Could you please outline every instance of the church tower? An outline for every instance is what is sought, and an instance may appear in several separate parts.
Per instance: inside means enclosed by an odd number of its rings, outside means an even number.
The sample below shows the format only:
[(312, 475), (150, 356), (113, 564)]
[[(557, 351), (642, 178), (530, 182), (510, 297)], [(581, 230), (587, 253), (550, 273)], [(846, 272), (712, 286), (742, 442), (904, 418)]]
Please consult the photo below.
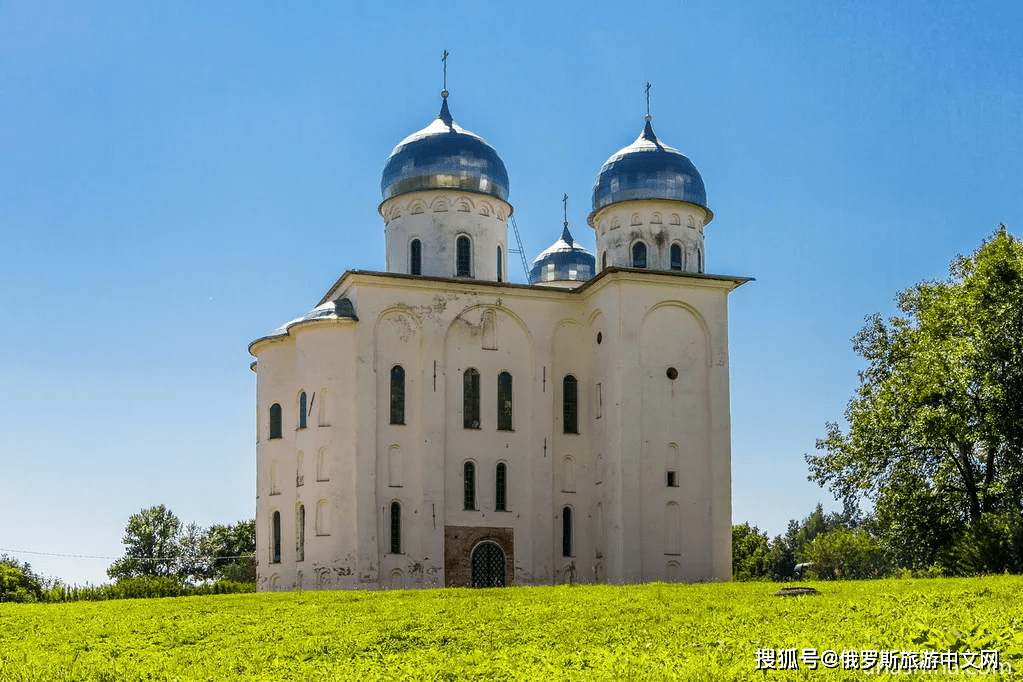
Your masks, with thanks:
[(494, 149), (483, 138), (455, 124), (448, 106), (448, 92), (444, 89), (440, 113), (430, 125), (408, 136), (395, 147), (385, 165), (381, 182), (383, 200), (378, 209), (385, 222), (387, 272), (450, 278), (455, 277), (499, 282), (507, 281), (508, 220), (513, 209), (508, 202), (509, 181), (505, 165)]
[(702, 177), (688, 157), (657, 139), (652, 127), (652, 117), (647, 113), (644, 130), (634, 142), (615, 153), (604, 163), (593, 186), (592, 211), (587, 220), (596, 233), (598, 271), (613, 266), (705, 273), (704, 228), (714, 215), (707, 205), (706, 192)]

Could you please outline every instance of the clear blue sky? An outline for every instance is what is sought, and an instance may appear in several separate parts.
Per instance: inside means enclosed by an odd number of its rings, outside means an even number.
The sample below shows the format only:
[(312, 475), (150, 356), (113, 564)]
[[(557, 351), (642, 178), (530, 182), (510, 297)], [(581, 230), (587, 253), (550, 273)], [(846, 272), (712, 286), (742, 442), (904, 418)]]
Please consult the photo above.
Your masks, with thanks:
[[(369, 3), (49, 2), (0, 2), (0, 514), (0, 548), (118, 557), (127, 516), (159, 502), (200, 525), (252, 518), (254, 511), (254, 383), (247, 343), (308, 310), (345, 269), (384, 269), (384, 228), (378, 213), (380, 171), (394, 144), (435, 117), (440, 103), (440, 53), (449, 49), (450, 106), (456, 122), (488, 139), (507, 164), (515, 213), (530, 260), (560, 235), (562, 193), (567, 193), (575, 237), (592, 250), (595, 237), (585, 223), (593, 180), (606, 157), (636, 138), (643, 125), (645, 82), (651, 80), (654, 126), (660, 138), (689, 155), (703, 174), (715, 219), (706, 230), (707, 271), (757, 278), (732, 294), (730, 314), (734, 522), (751, 521), (774, 536), (820, 501), (836, 508), (828, 492), (806, 481), (804, 457), (830, 420), (841, 420), (861, 366), (849, 343), (868, 313), (892, 314), (894, 293), (922, 279), (943, 278), (954, 255), (972, 250), (1004, 220), (1017, 235), (1023, 226), (1023, 8), (1017, 3), (940, 2), (630, 3)], [(103, 581), (108, 561), (19, 554), (39, 570), (74, 582)]]

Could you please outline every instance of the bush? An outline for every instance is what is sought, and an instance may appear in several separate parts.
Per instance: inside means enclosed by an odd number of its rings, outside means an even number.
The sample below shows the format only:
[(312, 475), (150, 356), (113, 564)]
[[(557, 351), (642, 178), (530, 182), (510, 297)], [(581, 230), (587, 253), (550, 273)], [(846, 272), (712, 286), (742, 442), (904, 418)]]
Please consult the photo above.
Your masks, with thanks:
[(811, 570), (818, 578), (826, 580), (845, 579), (868, 579), (885, 577), (891, 573), (891, 566), (887, 556), (878, 541), (865, 531), (857, 529), (839, 528), (817, 536), (810, 545), (806, 553), (808, 561), (816, 564)]
[(939, 554), (938, 564), (949, 576), (968, 576), (1001, 573), (1023, 574), (1023, 523), (1017, 513), (990, 513), (983, 515), (979, 521), (960, 534), (947, 549)]
[(0, 563), (0, 602), (8, 602), (25, 603), (39, 601), (42, 596), (39, 586), (35, 583), (20, 569), (9, 565)]

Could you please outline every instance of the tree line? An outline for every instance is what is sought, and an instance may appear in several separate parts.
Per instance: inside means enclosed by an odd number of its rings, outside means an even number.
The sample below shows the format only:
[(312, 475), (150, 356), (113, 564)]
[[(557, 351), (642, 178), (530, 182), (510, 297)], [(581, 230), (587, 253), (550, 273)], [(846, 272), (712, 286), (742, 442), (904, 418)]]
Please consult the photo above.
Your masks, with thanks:
[(255, 557), (255, 521), (251, 520), (224, 525), (216, 524), (204, 529), (193, 522), (183, 526), (179, 518), (162, 504), (141, 511), (129, 518), (123, 539), (126, 553), (107, 569), (107, 575), (115, 582), (101, 585), (68, 585), (59, 579), (40, 575), (27, 563), (7, 555), (0, 555), (0, 602), (51, 602), (201, 595), (255, 591), (256, 568)]

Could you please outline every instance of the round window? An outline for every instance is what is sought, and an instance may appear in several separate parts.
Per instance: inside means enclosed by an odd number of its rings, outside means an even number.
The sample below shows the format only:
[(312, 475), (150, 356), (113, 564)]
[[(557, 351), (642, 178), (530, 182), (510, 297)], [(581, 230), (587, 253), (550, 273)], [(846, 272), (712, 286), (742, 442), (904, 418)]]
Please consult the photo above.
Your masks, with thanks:
[(674, 367), (669, 367), (666, 371), (666, 377), (673, 381), (678, 378), (678, 370)]

